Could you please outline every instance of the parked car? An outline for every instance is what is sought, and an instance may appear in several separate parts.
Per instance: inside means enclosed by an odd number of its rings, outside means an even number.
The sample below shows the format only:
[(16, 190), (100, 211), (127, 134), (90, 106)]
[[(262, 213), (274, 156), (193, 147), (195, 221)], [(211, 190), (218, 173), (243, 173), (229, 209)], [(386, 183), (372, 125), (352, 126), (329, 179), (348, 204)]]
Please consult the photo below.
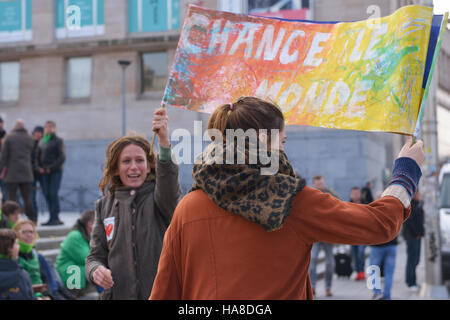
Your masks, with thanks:
[(446, 163), (442, 168), (439, 175), (440, 194), (439, 205), (440, 230), (441, 236), (441, 257), (442, 263), (441, 267), (442, 273), (442, 277), (443, 281), (450, 280), (450, 163)]

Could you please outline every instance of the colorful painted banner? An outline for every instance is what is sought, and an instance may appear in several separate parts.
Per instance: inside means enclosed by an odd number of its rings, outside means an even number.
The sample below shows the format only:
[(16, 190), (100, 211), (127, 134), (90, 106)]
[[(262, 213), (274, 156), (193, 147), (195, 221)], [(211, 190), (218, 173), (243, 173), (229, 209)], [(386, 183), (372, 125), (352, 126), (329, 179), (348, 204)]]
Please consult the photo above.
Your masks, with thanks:
[(191, 110), (210, 113), (221, 104), (232, 102), (243, 96), (255, 96), (273, 101), (283, 110), (287, 124), (306, 125), (333, 128), (413, 134), (424, 90), (423, 82), (433, 14), (431, 8), (420, 6), (407, 6), (386, 17), (350, 23), (321, 23), (290, 21), (223, 12), (190, 6), (183, 27), (174, 62), (162, 103)]

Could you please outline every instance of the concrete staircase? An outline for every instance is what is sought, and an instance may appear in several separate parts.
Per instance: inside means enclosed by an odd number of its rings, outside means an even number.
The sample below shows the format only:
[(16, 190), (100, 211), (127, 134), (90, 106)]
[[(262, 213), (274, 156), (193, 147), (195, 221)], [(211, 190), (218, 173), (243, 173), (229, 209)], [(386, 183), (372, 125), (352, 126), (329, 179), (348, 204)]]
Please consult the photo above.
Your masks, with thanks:
[(39, 238), (36, 243), (36, 249), (46, 258), (56, 263), (56, 259), (59, 252), (60, 245), (64, 240), (72, 228), (73, 227), (64, 225), (62, 226), (38, 226), (37, 231), (39, 235)]

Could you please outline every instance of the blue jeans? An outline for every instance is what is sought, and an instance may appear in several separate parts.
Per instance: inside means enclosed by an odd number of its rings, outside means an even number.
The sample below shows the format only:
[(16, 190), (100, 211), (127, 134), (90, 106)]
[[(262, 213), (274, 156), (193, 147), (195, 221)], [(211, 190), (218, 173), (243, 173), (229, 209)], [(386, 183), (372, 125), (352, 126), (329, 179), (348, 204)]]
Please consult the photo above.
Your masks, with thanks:
[(366, 245), (352, 245), (351, 250), (352, 248), (352, 253), (353, 265), (354, 269), (357, 273), (366, 271), (365, 270), (365, 251)]
[(420, 259), (421, 239), (410, 239), (406, 240), (407, 248), (407, 253), (406, 276), (406, 283), (409, 287), (417, 285), (416, 280), (416, 268), (419, 263)]
[[(383, 292), (384, 299), (389, 300), (391, 299), (391, 291), (393, 283), (393, 277), (395, 268), (397, 249), (397, 245), (391, 245), (380, 247), (372, 246), (370, 256), (370, 265), (375, 265), (380, 267), (383, 262), (384, 268), (384, 294)], [(374, 294), (381, 294), (381, 289), (377, 288), (373, 289)]]
[(55, 292), (58, 291), (58, 286), (57, 281), (54, 276), (48, 263), (44, 256), (40, 253), (37, 253), (38, 258), (41, 269), (41, 270), (45, 275), (48, 284), (50, 288), (49, 288), (51, 292)]
[(323, 248), (325, 252), (326, 260), (325, 283), (327, 289), (331, 290), (333, 274), (334, 272), (334, 263), (333, 248), (333, 244), (326, 243), (322, 242), (317, 242), (313, 244), (311, 252), (311, 260), (310, 265), (309, 272), (312, 288), (315, 289), (316, 285), (317, 276), (316, 269), (318, 257), (321, 248)]
[(62, 171), (56, 171), (49, 174), (42, 174), (42, 187), (45, 198), (48, 206), (50, 217), (49, 221), (54, 222), (59, 221), (59, 215), (60, 211), (59, 198), (58, 194), (61, 183), (62, 177)]
[(37, 220), (38, 214), (37, 197), (38, 189), (38, 182), (40, 186), (42, 189), (42, 180), (40, 174), (37, 178), (36, 176), (34, 182), (33, 180), (32, 194), (32, 198), (33, 208), (36, 216), (36, 220)]

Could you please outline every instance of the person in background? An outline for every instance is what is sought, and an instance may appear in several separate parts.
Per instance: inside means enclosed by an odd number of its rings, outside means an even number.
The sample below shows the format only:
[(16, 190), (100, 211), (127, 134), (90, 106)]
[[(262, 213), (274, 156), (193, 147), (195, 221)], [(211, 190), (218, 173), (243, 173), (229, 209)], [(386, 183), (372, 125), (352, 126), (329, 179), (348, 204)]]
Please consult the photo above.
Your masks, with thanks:
[[(395, 270), (397, 253), (398, 241), (398, 234), (395, 238), (390, 241), (383, 243), (371, 246), (369, 262), (371, 266), (378, 266), (380, 269), (380, 276), (384, 277), (384, 286), (383, 290), (374, 286), (373, 291), (373, 300), (391, 300), (391, 291), (393, 283), (393, 279)], [(382, 195), (377, 194), (377, 198)], [(411, 206), (412, 204), (412, 198), (411, 200)]]
[(373, 195), (372, 192), (372, 182), (368, 181), (365, 186), (361, 189), (362, 201), (363, 204), (368, 204), (374, 201)]
[(42, 290), (39, 292), (35, 292), (35, 297), (39, 298), (51, 299), (47, 294), (47, 287), (44, 283), (37, 251), (33, 249), (35, 243), (38, 238), (38, 235), (36, 231), (36, 227), (34, 222), (30, 220), (19, 220), (15, 225), (13, 229), (18, 236), (19, 244), (19, 263), (30, 276), (33, 286), (41, 286)]
[[(87, 283), (85, 275), (85, 260), (89, 254), (90, 248), (89, 242), (92, 231), (95, 215), (95, 210), (86, 210), (76, 222), (72, 229), (62, 243), (60, 249), (56, 262), (56, 268), (65, 287), (72, 291), (77, 297), (81, 297), (86, 293)], [(72, 276), (75, 272), (81, 276), (79, 279), (74, 279)], [(74, 267), (79, 268), (74, 271)]]
[[(353, 266), (356, 273), (355, 280), (357, 281), (365, 279), (365, 251), (366, 245), (352, 245), (352, 254)], [(362, 197), (360, 188), (355, 186), (351, 190), (350, 198), (350, 202), (360, 204), (362, 203)]]
[[(1, 172), (0, 170), (0, 191), (2, 194), (2, 202), (6, 201), (7, 197), (7, 193), (6, 186), (4, 182), (4, 178), (6, 169), (5, 167)], [(1, 152), (6, 135), (6, 132), (4, 128), (4, 121), (2, 117), (0, 117), (0, 154)]]
[[(334, 265), (333, 244), (324, 242), (317, 242), (313, 244), (311, 255), (311, 259), (309, 271), (313, 293), (315, 296), (316, 290), (317, 273), (316, 271), (318, 258), (320, 250), (323, 249), (325, 252), (326, 265), (325, 272), (325, 293), (327, 297), (332, 297), (332, 290), (331, 292), (334, 269)], [(337, 194), (331, 190), (326, 186), (325, 178), (321, 175), (317, 175), (313, 177), (313, 186), (323, 192), (330, 194), (336, 198), (338, 198)]]
[(414, 292), (419, 292), (419, 287), (417, 284), (416, 269), (420, 261), (421, 243), (421, 238), (425, 235), (423, 203), (421, 201), (421, 193), (418, 191), (413, 198), (411, 202), (411, 216), (403, 223), (402, 232), (403, 237), (406, 241), (407, 251), (407, 259), (405, 277), (407, 286)]
[(1, 208), (0, 215), (0, 228), (7, 228), (12, 229), (19, 219), (22, 212), (22, 209), (18, 203), (14, 201), (8, 200), (3, 204)]
[(41, 224), (47, 226), (62, 225), (63, 223), (59, 218), (60, 208), (58, 192), (60, 188), (63, 171), (63, 165), (66, 159), (65, 152), (64, 141), (56, 135), (56, 125), (54, 121), (46, 121), (44, 128), (44, 137), (39, 141), (38, 146), (35, 166), (42, 176), (42, 187), (47, 203), (49, 210), (50, 217), (48, 222)]
[(0, 117), (0, 150), (2, 146), (2, 142), (3, 143), (5, 136), (6, 138), (6, 132), (4, 128), (4, 121), (2, 117)]
[(6, 138), (3, 144), (0, 165), (0, 172), (6, 167), (6, 172), (4, 180), (6, 185), (8, 200), (17, 201), (17, 190), (19, 189), (24, 202), (25, 215), (31, 220), (36, 222), (36, 217), (33, 209), (32, 198), (31, 194), (32, 190), (33, 175), (31, 159), (31, 154), (33, 150), (34, 142), (33, 138), (28, 133), (25, 127), (23, 120), (19, 119), (15, 123), (12, 131)]
[(0, 300), (35, 300), (31, 280), (29, 274), (24, 270), (18, 262), (19, 249), (19, 245), (16, 233), (10, 229), (0, 229)]
[(42, 189), (42, 177), (40, 171), (39, 173), (39, 168), (36, 167), (39, 141), (42, 139), (44, 130), (43, 126), (36, 126), (32, 132), (32, 136), (34, 140), (34, 147), (31, 156), (32, 165), (33, 169), (33, 173), (34, 179), (32, 189), (32, 196), (33, 208), (37, 218), (38, 217), (37, 194), (38, 188), (38, 181), (40, 186)]

